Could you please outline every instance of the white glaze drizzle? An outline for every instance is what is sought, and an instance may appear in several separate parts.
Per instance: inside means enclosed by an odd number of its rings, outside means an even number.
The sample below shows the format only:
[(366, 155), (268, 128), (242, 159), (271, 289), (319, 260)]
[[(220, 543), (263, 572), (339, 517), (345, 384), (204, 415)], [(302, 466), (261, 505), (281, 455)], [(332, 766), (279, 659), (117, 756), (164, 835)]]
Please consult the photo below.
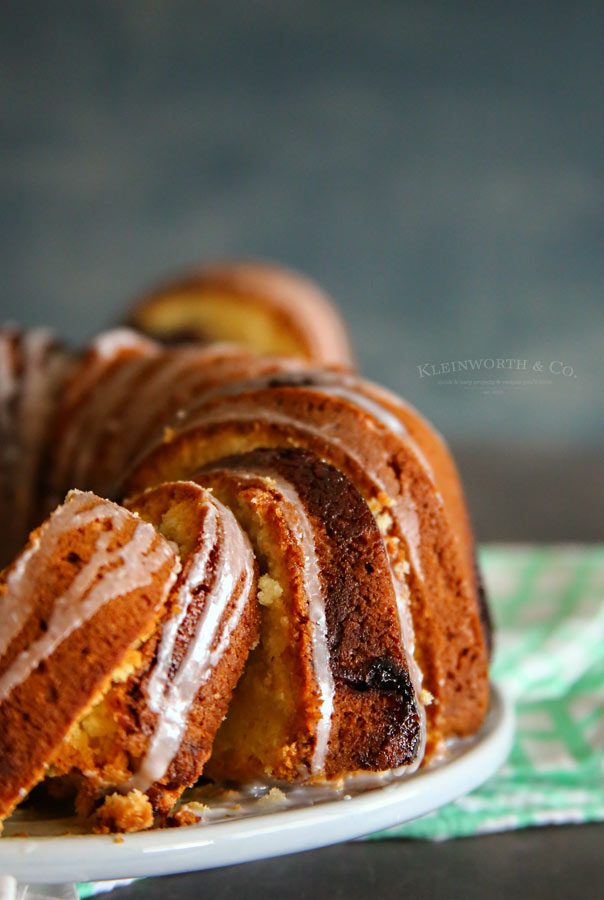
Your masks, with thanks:
[[(217, 343), (203, 348), (196, 347), (180, 347), (179, 358), (187, 353), (181, 373), (176, 367), (173, 373), (164, 378), (160, 369), (155, 377), (159, 380), (153, 384), (153, 398), (147, 405), (137, 397), (136, 410), (145, 410), (145, 419), (135, 419), (131, 429), (132, 416), (139, 414), (130, 407), (122, 413), (122, 419), (127, 419), (131, 441), (128, 445), (124, 444), (123, 469), (127, 472), (133, 471), (150, 450), (160, 442), (170, 428), (179, 428), (190, 411), (219, 395), (239, 393), (239, 386), (249, 382), (241, 380), (241, 373), (235, 374), (231, 371), (226, 376), (220, 367), (231, 359), (240, 359), (245, 352), (239, 345)], [(273, 373), (263, 376), (263, 380), (274, 377), (282, 372), (299, 372), (301, 361), (293, 359), (279, 360), (278, 365), (268, 356), (266, 364), (271, 368)], [(244, 357), (248, 363), (260, 364), (261, 358), (251, 355)], [(178, 380), (178, 391), (174, 390), (174, 380)], [(166, 368), (170, 357), (166, 354)]]
[[(349, 374), (318, 370), (306, 371), (295, 365), (291, 367), (284, 367), (282, 371), (215, 387), (203, 392), (196, 405), (196, 409), (218, 396), (239, 396), (251, 390), (263, 390), (271, 387), (274, 381), (276, 387), (300, 389), (343, 399), (365, 412), (398, 437), (415, 456), (429, 479), (434, 485), (434, 474), (429, 462), (403, 422), (385, 405), (363, 391), (363, 383)], [(297, 384), (295, 380), (290, 383), (285, 380), (279, 383), (279, 376), (292, 371), (300, 376), (309, 375), (314, 379), (309, 383)], [(398, 400), (394, 395), (390, 395), (384, 390), (383, 395), (394, 403)], [(398, 405), (405, 408), (401, 400)], [(439, 503), (441, 499), (438, 493)]]
[[(85, 462), (86, 467), (83, 473), (86, 485), (104, 495), (117, 496), (123, 478), (132, 457), (132, 446), (150, 414), (154, 397), (144, 393), (148, 388), (153, 386), (158, 370), (164, 360), (163, 356), (155, 355), (147, 358), (140, 357), (121, 367), (121, 374), (117, 370), (107, 384), (111, 397), (105, 411), (100, 416), (91, 438), (87, 443), (88, 458)], [(178, 372), (174, 371), (174, 378), (178, 378)], [(99, 424), (104, 419), (104, 426)]]
[(415, 456), (431, 482), (434, 484), (434, 477), (432, 469), (427, 459), (401, 420), (383, 405), (363, 393), (354, 387), (352, 380), (349, 386), (336, 383), (323, 384), (316, 386), (312, 385), (312, 390), (331, 396), (336, 396), (344, 399), (368, 413), (386, 428), (394, 433), (407, 447)]
[[(127, 357), (106, 376), (98, 381), (86, 401), (87, 410), (84, 414), (76, 413), (75, 420), (79, 427), (71, 441), (69, 448), (73, 448), (73, 456), (69, 472), (71, 483), (84, 490), (91, 488), (101, 493), (106, 493), (106, 486), (101, 480), (105, 472), (105, 457), (99, 457), (97, 444), (115, 415), (115, 406), (132, 393), (153, 357), (143, 356)], [(114, 441), (120, 442), (119, 431), (114, 437)]]
[(215, 506), (208, 502), (206, 516), (204, 522), (204, 541), (202, 549), (187, 568), (186, 577), (181, 576), (180, 583), (177, 588), (177, 611), (166, 623), (163, 628), (160, 642), (157, 651), (157, 659), (147, 685), (147, 705), (154, 713), (161, 715), (165, 701), (165, 692), (179, 629), (189, 612), (189, 608), (194, 596), (193, 591), (204, 584), (208, 576), (208, 566), (211, 552), (215, 547), (218, 535), (217, 530), (218, 518)]
[(324, 591), (321, 581), (311, 523), (294, 487), (282, 478), (274, 478), (277, 488), (295, 513), (294, 527), (298, 533), (303, 548), (304, 562), (303, 576), (309, 603), (308, 609), (313, 651), (313, 662), (315, 674), (321, 697), (320, 716), (316, 731), (316, 742), (311, 765), (312, 774), (323, 771), (328, 748), (334, 704), (335, 687), (331, 670), (329, 650), (327, 640), (327, 628)]
[[(171, 549), (150, 524), (138, 521), (128, 543), (113, 550), (108, 550), (116, 535), (111, 531), (103, 531), (97, 539), (94, 552), (88, 561), (78, 572), (65, 592), (55, 600), (45, 633), (18, 656), (0, 679), (0, 702), (4, 701), (15, 687), (19, 684), (78, 627), (90, 620), (99, 609), (120, 594), (129, 593), (150, 583), (160, 567), (173, 559), (173, 573), (165, 580), (163, 595), (158, 599), (161, 604), (177, 574), (178, 564)], [(119, 529), (131, 515), (116, 505), (101, 500), (93, 495), (76, 493), (54, 513), (42, 529), (36, 541), (29, 547), (9, 574), (0, 606), (0, 614), (3, 624), (0, 652), (4, 652), (21, 630), (33, 610), (36, 579), (45, 565), (49, 565), (59, 539), (67, 531), (74, 531), (92, 522), (111, 520)]]
[[(177, 354), (168, 351), (155, 358), (154, 365), (146, 372), (144, 382), (138, 385), (136, 391), (131, 391), (125, 406), (121, 408), (117, 417), (121, 428), (120, 440), (115, 442), (112, 451), (119, 455), (110, 467), (111, 473), (119, 473), (112, 481), (116, 482), (123, 478), (125, 472), (142, 448), (146, 447), (152, 435), (157, 435), (160, 439), (162, 430), (174, 409), (174, 396), (186, 392), (190, 385), (200, 378), (199, 370), (191, 372), (191, 368), (195, 363), (199, 363), (200, 351), (198, 347), (181, 347)], [(112, 488), (116, 485), (107, 485)]]
[(2, 622), (2, 628), (0, 632), (0, 658), (4, 654), (16, 636), (21, 630), (31, 612), (31, 603), (24, 602), (19, 589), (20, 584), (26, 573), (31, 559), (38, 553), (40, 545), (40, 535), (38, 534), (20, 555), (9, 570), (6, 580), (6, 589), (0, 600), (0, 618)]
[(382, 385), (378, 385), (372, 382), (368, 382), (368, 386), (371, 390), (375, 398), (383, 396), (387, 402), (420, 420), (436, 439), (447, 449), (446, 442), (440, 431), (436, 428), (432, 422), (428, 421), (422, 413), (408, 401)]
[[(179, 588), (178, 606), (182, 609), (165, 625), (161, 640), (157, 666), (150, 681), (148, 705), (158, 716), (146, 753), (135, 775), (123, 786), (121, 790), (146, 790), (164, 775), (179, 749), (187, 726), (189, 712), (202, 685), (209, 677), (223, 655), (248, 601), (254, 573), (253, 555), (250, 545), (231, 512), (207, 494), (209, 531), (203, 552), (191, 563)], [(192, 638), (177, 671), (168, 684), (168, 674), (178, 632), (193, 598), (193, 590), (201, 584), (207, 584), (211, 582)], [(209, 570), (210, 554), (219, 542), (219, 558), (213, 574)], [(228, 619), (220, 628), (225, 611), (236, 589), (235, 607)]]
[(54, 461), (55, 467), (53, 483), (59, 494), (63, 493), (67, 483), (83, 485), (82, 477), (86, 473), (90, 450), (91, 437), (95, 434), (95, 425), (103, 424), (106, 413), (105, 406), (114, 402), (115, 394), (111, 389), (114, 385), (113, 379), (125, 368), (129, 374), (130, 365), (120, 365), (114, 370), (111, 366), (119, 363), (123, 354), (122, 364), (136, 359), (153, 357), (159, 353), (159, 345), (126, 329), (117, 329), (100, 335), (91, 346), (90, 356), (78, 372), (77, 379), (70, 384), (76, 388), (68, 398), (71, 414), (59, 443), (60, 453)]
[(327, 626), (325, 604), (325, 594), (321, 579), (312, 527), (304, 506), (294, 486), (287, 480), (273, 473), (267, 475), (265, 471), (252, 469), (245, 472), (236, 470), (236, 477), (243, 479), (259, 479), (270, 493), (277, 491), (286, 502), (287, 507), (280, 506), (288, 526), (302, 549), (303, 561), (302, 579), (308, 603), (308, 617), (310, 625), (313, 663), (315, 678), (321, 699), (311, 768), (312, 774), (319, 774), (323, 769), (327, 753), (334, 705), (335, 687), (331, 670), (329, 649), (327, 639)]
[[(88, 420), (82, 419), (80, 435), (83, 439), (77, 449), (71, 472), (72, 481), (78, 488), (89, 488), (94, 482), (94, 488), (99, 491), (104, 491), (104, 485), (99, 484), (95, 469), (98, 464), (97, 443), (105, 431), (114, 414), (115, 405), (130, 395), (137, 382), (146, 370), (153, 358), (148, 356), (139, 356), (125, 359), (122, 365), (112, 371), (109, 377), (98, 382), (98, 388), (94, 390), (88, 401), (91, 408)], [(104, 460), (100, 459), (101, 471), (104, 470)]]
[(115, 329), (101, 334), (93, 340), (78, 369), (76, 378), (69, 383), (68, 402), (72, 407), (81, 402), (84, 396), (94, 389), (99, 379), (103, 377), (110, 369), (112, 364), (118, 360), (122, 355), (127, 355), (131, 358), (143, 355), (149, 356), (158, 353), (159, 346), (154, 342), (126, 329)]

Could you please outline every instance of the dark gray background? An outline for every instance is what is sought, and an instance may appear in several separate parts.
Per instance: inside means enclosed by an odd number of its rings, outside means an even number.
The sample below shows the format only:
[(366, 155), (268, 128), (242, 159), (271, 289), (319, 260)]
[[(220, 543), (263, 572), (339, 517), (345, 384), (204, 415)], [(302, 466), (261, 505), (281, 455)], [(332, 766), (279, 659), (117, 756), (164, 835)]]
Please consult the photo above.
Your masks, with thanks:
[[(82, 339), (120, 314), (128, 298), (166, 272), (199, 259), (236, 255), (274, 258), (307, 271), (333, 293), (348, 316), (364, 370), (415, 401), (456, 444), (490, 440), (542, 448), (598, 446), (604, 432), (603, 364), (604, 322), (604, 118), (602, 114), (604, 10), (602, 3), (353, 2), (326, 0), (203, 3), (190, 0), (77, 2), (3, 4), (1, 47), (4, 72), (1, 83), (3, 165), (0, 170), (0, 262), (4, 284), (1, 318), (50, 323), (71, 338)], [(534, 363), (563, 362), (576, 377), (549, 376), (550, 384), (468, 389), (419, 376), (418, 364), (499, 357), (528, 359), (527, 379)]]

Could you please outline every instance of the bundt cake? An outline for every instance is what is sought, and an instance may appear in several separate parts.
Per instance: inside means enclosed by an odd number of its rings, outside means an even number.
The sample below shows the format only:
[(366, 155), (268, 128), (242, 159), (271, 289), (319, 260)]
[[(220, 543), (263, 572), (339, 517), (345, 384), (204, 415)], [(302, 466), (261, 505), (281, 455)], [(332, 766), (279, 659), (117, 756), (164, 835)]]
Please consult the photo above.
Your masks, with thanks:
[(428, 756), (436, 750), (444, 739), (474, 733), (484, 717), (488, 702), (488, 632), (476, 577), (469, 523), (454, 466), (440, 437), (407, 406), (356, 377), (318, 371), (289, 373), (224, 386), (202, 401), (168, 431), (162, 443), (153, 448), (129, 476), (128, 491), (137, 490), (169, 479), (189, 477), (199, 468), (226, 455), (245, 452), (260, 447), (297, 446), (307, 448), (346, 474), (367, 502), (382, 533), (390, 557), (392, 577), (398, 599), (401, 627), (428, 698)]
[(397, 608), (384, 545), (375, 522), (365, 502), (346, 476), (304, 449), (261, 449), (220, 460), (194, 477), (231, 509), (250, 537), (260, 565), (261, 643), (252, 653), (214, 745), (207, 772), (212, 777), (247, 782), (269, 777), (287, 781), (321, 777), (331, 778), (359, 770), (379, 770), (402, 767), (416, 768), (422, 757), (425, 734), (420, 707), (400, 633)]
[(159, 287), (138, 301), (129, 317), (129, 325), (157, 339), (166, 341), (199, 340), (206, 342), (227, 341), (243, 344), (257, 353), (301, 358), (322, 365), (353, 367), (353, 353), (344, 325), (332, 302), (316, 284), (295, 272), (274, 264), (251, 262), (229, 262), (206, 267), (179, 277)]
[(101, 830), (130, 830), (173, 822), (177, 798), (202, 775), (223, 782), (332, 780), (360, 771), (410, 772), (446, 749), (448, 740), (474, 734), (487, 712), (490, 624), (475, 558), (472, 530), (455, 465), (440, 434), (400, 398), (354, 374), (345, 331), (328, 300), (313, 285), (286, 271), (260, 264), (231, 264), (205, 269), (142, 299), (129, 319), (132, 326), (101, 334), (80, 356), (64, 349), (45, 333), (0, 329), (0, 552), (7, 563), (34, 529), (30, 542), (0, 577), (0, 819), (5, 818), (36, 784), (75, 797), (76, 808)]
[(46, 774), (66, 778), (77, 792), (76, 805), (81, 813), (95, 812), (101, 829), (146, 827), (167, 816), (181, 792), (199, 778), (251, 647), (257, 642), (256, 566), (250, 546), (231, 513), (196, 483), (165, 484), (131, 500), (128, 510), (88, 493), (74, 492), (32, 538), (32, 542), (5, 575), (0, 596), (0, 614), (5, 624), (0, 667), (0, 816), (4, 817), (25, 793)]

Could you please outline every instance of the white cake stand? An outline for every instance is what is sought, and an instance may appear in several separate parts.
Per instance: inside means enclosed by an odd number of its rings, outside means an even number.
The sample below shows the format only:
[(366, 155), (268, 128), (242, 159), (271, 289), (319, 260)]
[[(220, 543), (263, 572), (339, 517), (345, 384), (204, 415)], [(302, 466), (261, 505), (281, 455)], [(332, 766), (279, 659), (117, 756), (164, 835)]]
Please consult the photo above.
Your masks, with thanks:
[[(265, 800), (248, 801), (239, 809), (223, 805), (212, 813), (209, 821), (182, 828), (149, 831), (121, 836), (64, 833), (75, 826), (71, 820), (50, 820), (24, 814), (15, 815), (6, 823), (5, 836), (0, 841), (0, 874), (13, 877), (0, 890), (0, 900), (21, 900), (24, 885), (30, 885), (26, 900), (34, 900), (35, 896), (76, 899), (75, 882), (163, 875), (235, 864), (324, 846), (356, 838), (418, 818), (475, 789), (499, 768), (510, 751), (513, 735), (512, 703), (493, 685), (489, 714), (476, 736), (456, 743), (444, 762), (432, 763), (414, 775), (395, 779), (384, 778), (380, 785), (354, 785), (337, 794), (308, 787), (295, 789), (273, 802)], [(27, 829), (28, 837), (11, 836)]]

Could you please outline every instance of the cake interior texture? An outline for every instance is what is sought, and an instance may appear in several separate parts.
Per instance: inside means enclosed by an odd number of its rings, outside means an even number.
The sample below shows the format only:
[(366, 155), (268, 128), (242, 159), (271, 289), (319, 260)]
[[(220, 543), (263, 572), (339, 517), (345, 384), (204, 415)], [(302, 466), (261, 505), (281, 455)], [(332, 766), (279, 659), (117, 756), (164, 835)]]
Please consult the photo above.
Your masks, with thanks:
[(277, 505), (266, 498), (263, 491), (231, 482), (206, 477), (203, 482), (211, 486), (216, 496), (232, 510), (251, 540), (259, 564), (260, 576), (258, 597), (261, 610), (260, 641), (251, 654), (224, 723), (218, 732), (207, 771), (209, 775), (240, 781), (252, 780), (264, 771), (269, 776), (290, 780), (296, 775), (298, 763), (309, 768), (313, 744), (312, 735), (319, 713), (319, 697), (314, 693), (304, 661), (310, 659), (310, 646), (300, 647), (301, 642), (308, 644), (308, 638), (300, 629), (301, 620), (306, 615), (299, 576), (302, 561)]
[(164, 301), (149, 305), (141, 316), (145, 329), (151, 334), (160, 334), (171, 340), (195, 337), (208, 342), (221, 341), (244, 343), (258, 354), (272, 354), (306, 358), (308, 351), (307, 345), (303, 338), (296, 334), (286, 319), (277, 319), (271, 309), (237, 296), (205, 293), (199, 298), (188, 293), (170, 295)]

